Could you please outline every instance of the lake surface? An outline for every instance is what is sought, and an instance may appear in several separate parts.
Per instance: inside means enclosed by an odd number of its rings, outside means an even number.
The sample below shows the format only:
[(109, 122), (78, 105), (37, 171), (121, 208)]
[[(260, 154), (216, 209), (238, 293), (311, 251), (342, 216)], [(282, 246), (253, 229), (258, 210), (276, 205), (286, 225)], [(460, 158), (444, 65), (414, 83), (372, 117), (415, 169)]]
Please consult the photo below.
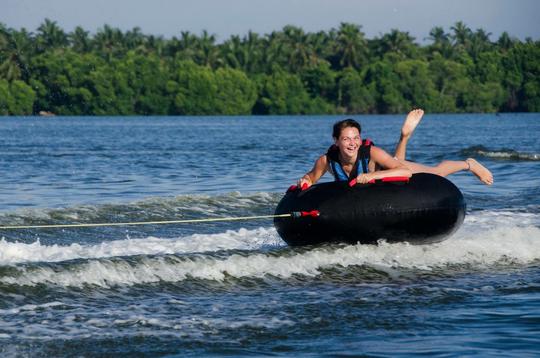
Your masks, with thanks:
[[(5, 356), (97, 356), (101, 355), (184, 356), (219, 355), (245, 356), (275, 355), (458, 356), (540, 356), (540, 224), (540, 114), (460, 115), (426, 115), (410, 143), (408, 153), (411, 160), (433, 165), (444, 159), (458, 160), (473, 156), (494, 172), (495, 184), (489, 188), (465, 171), (448, 178), (462, 190), (468, 204), (466, 220), (458, 232), (442, 243), (422, 246), (402, 244), (351, 245), (290, 248), (278, 237), (271, 220), (121, 227), (0, 230), (0, 355)], [(150, 117), (0, 118), (0, 225), (20, 225), (143, 221), (271, 215), (287, 187), (312, 167), (314, 161), (331, 143), (331, 125), (341, 117), (284, 116), (280, 117)], [(403, 116), (355, 116), (362, 123), (364, 135), (391, 153), (397, 140)]]

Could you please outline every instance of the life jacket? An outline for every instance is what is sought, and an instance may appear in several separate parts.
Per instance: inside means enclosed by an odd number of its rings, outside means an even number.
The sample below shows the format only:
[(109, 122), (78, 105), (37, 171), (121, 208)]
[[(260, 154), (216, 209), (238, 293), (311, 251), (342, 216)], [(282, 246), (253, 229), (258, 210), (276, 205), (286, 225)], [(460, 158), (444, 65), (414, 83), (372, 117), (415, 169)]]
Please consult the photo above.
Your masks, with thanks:
[(339, 148), (334, 144), (330, 146), (326, 154), (332, 174), (334, 175), (335, 181), (350, 181), (358, 177), (359, 167), (361, 164), (361, 169), (363, 173), (368, 173), (369, 169), (368, 166), (370, 158), (370, 150), (373, 143), (370, 139), (364, 139), (362, 143), (358, 150), (357, 158), (352, 170), (351, 171), (349, 177), (345, 172), (342, 167), (339, 161)]

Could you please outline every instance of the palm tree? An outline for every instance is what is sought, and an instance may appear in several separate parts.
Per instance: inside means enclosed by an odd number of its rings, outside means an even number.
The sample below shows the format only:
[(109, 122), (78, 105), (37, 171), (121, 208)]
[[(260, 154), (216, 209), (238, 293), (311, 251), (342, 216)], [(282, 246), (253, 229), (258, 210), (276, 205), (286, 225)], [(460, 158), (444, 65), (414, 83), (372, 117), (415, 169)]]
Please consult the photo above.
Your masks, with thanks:
[(446, 33), (442, 27), (436, 26), (438, 27), (435, 27), (430, 31), (428, 39), (432, 40), (434, 44), (443, 44), (449, 42), (450, 40), (449, 34)]
[(285, 67), (287, 64), (286, 48), (285, 41), (283, 41), (283, 33), (274, 31), (266, 36), (264, 40), (263, 53), (263, 57), (265, 60), (265, 72), (271, 72), (272, 67), (276, 66)]
[(454, 41), (454, 45), (466, 49), (468, 48), (472, 37), (472, 33), (471, 29), (466, 26), (463, 22), (459, 21), (450, 29), (455, 33), (451, 36)]
[(366, 63), (368, 49), (364, 34), (361, 30), (361, 26), (348, 23), (341, 23), (340, 27), (336, 34), (335, 44), (336, 48), (336, 54), (338, 57), (339, 64), (342, 68), (351, 67), (359, 69), (362, 65)]
[(124, 36), (122, 32), (118, 28), (113, 28), (106, 24), (103, 28), (98, 30), (98, 31), (94, 37), (94, 41), (96, 50), (101, 54), (105, 55), (106, 59), (109, 60), (123, 52), (124, 48)]
[(33, 43), (32, 34), (27, 32), (24, 28), (19, 31), (4, 28), (6, 27), (2, 25), (0, 27), (0, 77), (10, 81), (21, 79), (24, 80), (28, 80), (30, 73), (29, 68), (30, 58), (34, 55), (35, 49)]
[(239, 36), (233, 35), (230, 39), (224, 42), (220, 48), (222, 53), (222, 56), (226, 64), (231, 67), (237, 69), (242, 68), (244, 63), (245, 57), (243, 45), (241, 40)]
[(216, 46), (215, 45), (216, 37), (214, 34), (210, 35), (206, 30), (203, 30), (201, 37), (197, 38), (196, 45), (196, 54), (195, 58), (199, 64), (213, 68), (218, 64), (219, 60), (219, 54)]
[(330, 41), (333, 39), (323, 31), (320, 31), (316, 33), (308, 33), (308, 42), (313, 51), (314, 59), (317, 63), (323, 60), (329, 60), (334, 53), (333, 50), (336, 46), (335, 45), (335, 41)]
[(255, 72), (260, 71), (261, 67), (262, 54), (261, 47), (261, 40), (258, 34), (253, 32), (250, 30), (247, 35), (244, 39), (243, 43), (244, 43), (245, 54), (246, 58), (243, 67), (244, 71), (251, 73)]
[(192, 34), (188, 31), (181, 31), (181, 37), (178, 42), (175, 54), (175, 58), (179, 60), (195, 60), (197, 43), (198, 40), (196, 36)]
[(286, 26), (283, 31), (288, 51), (288, 64), (292, 71), (298, 72), (302, 69), (316, 62), (316, 56), (308, 41), (308, 37), (301, 28), (292, 26)]
[(513, 47), (516, 41), (510, 37), (508, 33), (506, 31), (502, 33), (497, 42), (498, 47), (506, 51)]
[(148, 53), (153, 52), (159, 57), (162, 57), (164, 53), (165, 47), (165, 42), (162, 36), (158, 36), (148, 35), (150, 36), (146, 36), (146, 39), (145, 43), (141, 43), (137, 46), (139, 50), (142, 50)]
[(63, 47), (65, 47), (69, 44), (68, 37), (64, 31), (57, 25), (56, 21), (52, 21), (48, 19), (45, 19), (44, 23), (39, 26), (37, 30), (38, 34), (36, 37), (37, 42), (41, 51), (45, 51), (48, 49)]
[(437, 51), (446, 58), (450, 58), (452, 55), (452, 47), (450, 39), (450, 35), (446, 33), (442, 27), (435, 27), (430, 31), (428, 39), (434, 42), (430, 46), (432, 51)]
[(386, 34), (381, 38), (379, 43), (381, 54), (384, 54), (390, 52), (395, 53), (401, 56), (406, 57), (412, 56), (415, 48), (414, 37), (410, 36), (408, 32), (403, 32), (396, 29), (392, 29), (390, 33)]
[(489, 38), (492, 33), (487, 33), (482, 29), (477, 29), (477, 31), (472, 35), (470, 44), (469, 49), (469, 53), (473, 59), (476, 59), (481, 52), (487, 51), (493, 46)]
[(77, 52), (81, 53), (85, 53), (90, 51), (92, 47), (91, 42), (88, 31), (85, 31), (81, 26), (77, 26), (73, 32), (68, 35), (68, 37), (71, 43), (72, 48)]
[(124, 36), (124, 42), (127, 50), (132, 50), (137, 48), (141, 49), (145, 47), (145, 37), (142, 33), (140, 28), (139, 27), (135, 27), (131, 30), (126, 32)]

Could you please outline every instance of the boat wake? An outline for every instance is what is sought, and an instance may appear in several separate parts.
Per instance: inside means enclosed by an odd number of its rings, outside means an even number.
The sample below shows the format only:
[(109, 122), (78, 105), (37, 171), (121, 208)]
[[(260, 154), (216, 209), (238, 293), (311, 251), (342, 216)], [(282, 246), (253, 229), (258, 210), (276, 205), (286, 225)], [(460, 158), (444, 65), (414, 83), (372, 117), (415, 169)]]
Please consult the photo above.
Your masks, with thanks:
[(174, 283), (189, 280), (207, 280), (220, 282), (245, 278), (263, 279), (267, 278), (288, 279), (300, 276), (313, 277), (326, 274), (327, 269), (336, 272), (358, 267), (369, 267), (389, 277), (397, 277), (411, 271), (425, 273), (443, 271), (448, 268), (481, 269), (497, 266), (526, 265), (540, 260), (540, 215), (507, 211), (484, 211), (470, 214), (461, 229), (451, 238), (441, 243), (430, 245), (389, 244), (381, 240), (378, 245), (329, 245), (302, 249), (286, 247), (273, 228), (242, 229), (209, 235), (193, 235), (176, 238), (164, 238), (150, 237), (143, 239), (110, 241), (95, 245), (42, 245), (39, 241), (29, 244), (8, 242), (4, 239), (0, 241), (0, 285), (23, 286), (49, 285), (71, 287), (82, 287), (86, 286), (111, 287), (158, 283)]
[(472, 146), (461, 151), (461, 154), (465, 156), (477, 156), (484, 157), (492, 159), (504, 160), (521, 161), (540, 161), (540, 153), (535, 153), (519, 152), (513, 149), (505, 148), (497, 150), (492, 150), (480, 145), (481, 146)]
[(97, 245), (82, 245), (77, 243), (66, 246), (58, 245), (42, 245), (39, 239), (30, 244), (15, 242), (9, 242), (4, 239), (0, 239), (0, 265), (8, 265), (27, 262), (58, 262), (79, 259), (90, 259), (118, 257), (140, 255), (158, 255), (214, 252), (225, 250), (253, 250), (285, 245), (276, 235), (275, 229), (261, 228), (253, 230), (241, 229), (237, 231), (229, 230), (223, 233), (205, 235), (199, 234), (176, 238), (167, 238), (149, 237), (142, 239), (129, 239), (110, 241), (105, 241)]

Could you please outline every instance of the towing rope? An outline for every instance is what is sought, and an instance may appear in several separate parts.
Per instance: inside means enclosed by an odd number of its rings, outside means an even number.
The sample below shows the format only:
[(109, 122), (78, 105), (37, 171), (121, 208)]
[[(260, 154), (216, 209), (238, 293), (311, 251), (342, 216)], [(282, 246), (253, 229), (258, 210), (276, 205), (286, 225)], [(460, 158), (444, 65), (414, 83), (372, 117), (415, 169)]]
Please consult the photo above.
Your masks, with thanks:
[(197, 223), (212, 222), (235, 221), (274, 218), (280, 218), (291, 217), (295, 218), (308, 216), (315, 217), (319, 216), (319, 211), (312, 211), (310, 212), (296, 212), (284, 214), (272, 215), (252, 216), (236, 217), (214, 218), (192, 219), (179, 220), (159, 221), (129, 222), (109, 223), (92, 223), (70, 224), (58, 224), (36, 225), (20, 225), (0, 226), (0, 230), (25, 229), (50, 228), (71, 228), (94, 227), (130, 226), (139, 225), (152, 225), (175, 224)]

